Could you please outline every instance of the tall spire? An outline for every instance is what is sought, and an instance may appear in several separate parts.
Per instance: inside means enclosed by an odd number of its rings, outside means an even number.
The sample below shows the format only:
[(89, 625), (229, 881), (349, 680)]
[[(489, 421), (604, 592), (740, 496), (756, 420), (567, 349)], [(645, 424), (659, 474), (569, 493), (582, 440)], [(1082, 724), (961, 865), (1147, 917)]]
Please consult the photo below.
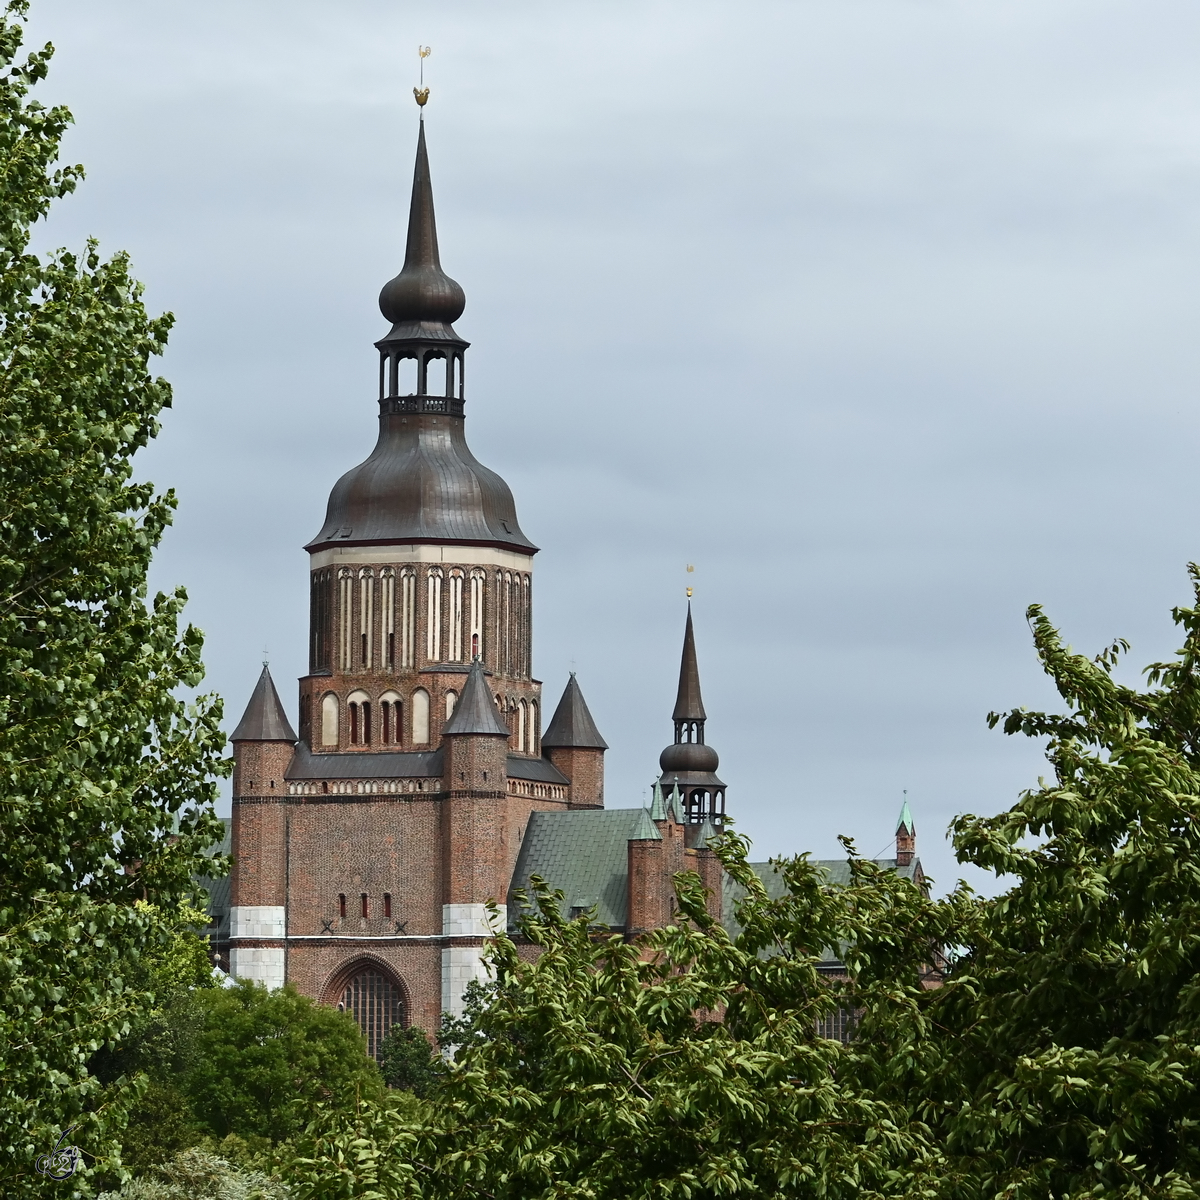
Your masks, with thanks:
[(446, 337), (459, 340), (451, 325), (464, 311), (466, 301), (463, 287), (444, 273), (440, 263), (431, 179), (423, 119), (419, 131), (408, 227), (405, 262), (401, 272), (384, 286), (379, 297), (380, 311), (394, 326), (383, 340), (387, 342), (417, 337)]
[(690, 600), (688, 606), (677, 698), (672, 718), (677, 722), (703, 722), (706, 716), (702, 700), (695, 644), (691, 606)]

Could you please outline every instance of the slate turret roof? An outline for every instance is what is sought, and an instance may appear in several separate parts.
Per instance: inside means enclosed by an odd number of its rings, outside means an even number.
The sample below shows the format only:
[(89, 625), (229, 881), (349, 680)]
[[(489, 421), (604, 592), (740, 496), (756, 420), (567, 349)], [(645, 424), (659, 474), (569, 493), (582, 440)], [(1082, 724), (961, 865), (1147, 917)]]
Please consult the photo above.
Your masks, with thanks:
[(487, 681), (482, 662), (477, 659), (472, 663), (465, 686), (452, 715), (443, 728), (443, 736), (460, 735), (491, 735), (509, 737), (510, 731), (499, 715)]
[(556, 709), (541, 739), (543, 748), (573, 748), (606, 750), (609, 746), (600, 735), (577, 682), (575, 673), (571, 672), (567, 685)]
[(231, 738), (231, 742), (246, 741), (271, 741), (295, 743), (297, 738), (284, 711), (270, 674), (268, 666), (264, 663), (263, 669), (247, 707)]

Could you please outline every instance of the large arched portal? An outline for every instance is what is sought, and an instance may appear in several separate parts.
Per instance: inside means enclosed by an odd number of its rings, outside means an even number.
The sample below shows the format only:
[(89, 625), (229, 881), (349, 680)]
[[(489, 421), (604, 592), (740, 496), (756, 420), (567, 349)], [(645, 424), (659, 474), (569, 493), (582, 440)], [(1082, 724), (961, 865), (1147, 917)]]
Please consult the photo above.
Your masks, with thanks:
[(398, 979), (379, 962), (364, 961), (355, 964), (339, 974), (331, 989), (332, 997), (339, 1008), (353, 1015), (366, 1039), (368, 1055), (378, 1059), (382, 1042), (393, 1025), (407, 1026), (407, 1008), (405, 991)]

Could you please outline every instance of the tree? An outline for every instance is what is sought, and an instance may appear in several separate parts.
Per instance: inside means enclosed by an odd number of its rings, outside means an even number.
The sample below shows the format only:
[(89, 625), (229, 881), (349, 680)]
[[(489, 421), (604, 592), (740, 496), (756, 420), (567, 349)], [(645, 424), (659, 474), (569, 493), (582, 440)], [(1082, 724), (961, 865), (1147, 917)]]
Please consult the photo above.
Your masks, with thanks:
[(427, 1098), (445, 1075), (444, 1065), (423, 1030), (415, 1026), (407, 1028), (395, 1023), (380, 1044), (380, 1071), (388, 1087), (410, 1092), (419, 1098)]
[(178, 694), (201, 680), (200, 633), (178, 627), (184, 592), (147, 598), (149, 560), (174, 509), (174, 497), (132, 480), (131, 457), (158, 431), (157, 416), (170, 402), (169, 386), (149, 373), (149, 360), (164, 348), (172, 319), (148, 317), (124, 255), (103, 261), (92, 243), (81, 256), (61, 251), (44, 259), (29, 253), (31, 227), (82, 178), (79, 167), (56, 168), (60, 140), (71, 118), (65, 108), (44, 108), (28, 93), (46, 74), (51, 46), (18, 61), (26, 2), (10, 0), (0, 20), (0, 454), (0, 879), (0, 1166), (9, 1195), (42, 1189), (34, 1165), (69, 1125), (88, 1162), (115, 1154), (115, 1137), (136, 1087), (103, 1088), (86, 1066), (100, 1045), (118, 1040), (150, 999), (131, 987), (131, 966), (167, 934), (190, 894), (192, 874), (213, 872), (204, 852), (221, 834), (211, 810), (223, 743), (218, 702), (202, 699), (189, 706)]
[(1018, 710), (989, 717), (1007, 732), (1046, 740), (1052, 773), (1008, 811), (992, 818), (961, 817), (953, 829), (959, 857), (1017, 882), (999, 898), (977, 904), (963, 940), (963, 953), (946, 987), (929, 997), (918, 1026), (891, 1030), (887, 1041), (908, 1046), (900, 1073), (878, 1075), (886, 1094), (911, 1096), (945, 1150), (942, 1195), (967, 1198), (1001, 1195), (1195, 1196), (1200, 1185), (1200, 783), (1200, 571), (1190, 566), (1197, 603), (1173, 610), (1184, 641), (1174, 660), (1149, 666), (1145, 691), (1118, 681), (1115, 673), (1126, 644), (1119, 641), (1093, 659), (1071, 652), (1038, 605), (1028, 611), (1039, 659), (1067, 706), (1063, 715)]
[(199, 1123), (218, 1139), (232, 1133), (284, 1140), (303, 1130), (319, 1104), (333, 1111), (354, 1111), (360, 1103), (382, 1101), (384, 1089), (377, 1065), (366, 1056), (364, 1039), (353, 1017), (299, 995), (291, 985), (271, 993), (254, 982), (242, 980), (234, 986), (206, 993), (194, 1064), (181, 1083)]

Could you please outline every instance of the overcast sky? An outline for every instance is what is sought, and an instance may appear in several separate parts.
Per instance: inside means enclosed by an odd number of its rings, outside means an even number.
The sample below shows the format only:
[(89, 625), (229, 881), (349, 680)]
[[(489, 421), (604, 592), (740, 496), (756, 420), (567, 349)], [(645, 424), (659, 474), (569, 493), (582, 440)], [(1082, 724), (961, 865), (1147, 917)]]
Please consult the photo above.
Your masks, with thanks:
[(416, 45), (429, 44), (427, 128), (444, 268), (466, 288), (468, 441), (512, 485), (524, 531), (536, 542), (534, 665), (551, 711), (572, 666), (608, 742), (608, 805), (642, 803), (670, 733), (687, 583), (692, 583), (705, 704), (731, 811), (761, 857), (807, 850), (832, 857), (844, 832), (869, 855), (886, 851), (907, 788), (924, 863), (943, 888), (960, 874), (943, 834), (956, 812), (999, 812), (1042, 772), (1038, 746), (986, 730), (989, 709), (1054, 703), (1031, 650), (1024, 609), (1039, 600), (1080, 650), (1127, 636), (1138, 667), (1177, 645), (1168, 610), (1189, 597), (1184, 564), (1200, 555), (1196, 465), (1200, 235), (1200, 9), (1181, 2), (882, 0), (307, 2), (303, 0), (35, 0), (31, 35), (58, 48), (42, 97), (75, 111), (65, 157), (86, 164), (88, 182), (59, 208), (43, 238), (76, 246), (89, 234), (131, 253), (151, 306), (179, 318), (164, 365), (176, 402), (142, 470), (180, 493), (180, 515), (157, 561), (158, 584), (183, 583), (232, 729), (267, 653), (293, 720), (296, 677), (306, 669), (306, 543), (320, 527), (330, 485), (374, 445), (378, 287), (400, 268), (416, 131)]

